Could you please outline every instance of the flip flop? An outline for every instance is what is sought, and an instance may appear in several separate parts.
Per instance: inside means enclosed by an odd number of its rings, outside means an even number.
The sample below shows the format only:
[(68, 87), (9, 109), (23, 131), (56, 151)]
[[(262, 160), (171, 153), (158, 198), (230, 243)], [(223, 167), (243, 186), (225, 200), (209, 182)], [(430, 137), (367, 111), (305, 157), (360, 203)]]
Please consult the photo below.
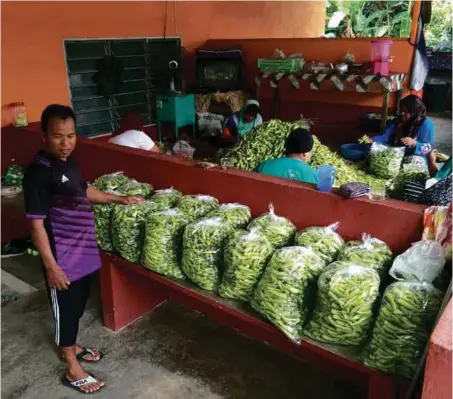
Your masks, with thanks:
[[(103, 354), (101, 352), (97, 352), (97, 353), (91, 348), (84, 346), (82, 346), (82, 351), (78, 354), (76, 356), (78, 360), (83, 362), (90, 363), (96, 363), (102, 359), (103, 358)], [(87, 355), (90, 355), (94, 357), (97, 357), (95, 356), (99, 355), (99, 359), (97, 360), (88, 360), (83, 357)]]
[(91, 392), (86, 392), (81, 389), (81, 387), (82, 387), (89, 384), (98, 382), (96, 378), (91, 374), (84, 378), (76, 381), (70, 381), (67, 376), (66, 374), (62, 377), (61, 381), (63, 385), (69, 388), (76, 390), (81, 393), (84, 394), (93, 394), (97, 393), (102, 390), (103, 387), (105, 387), (105, 382), (98, 390)]
[[(96, 363), (100, 361), (103, 357), (103, 355), (101, 352), (97, 352), (97, 353), (91, 348), (83, 346), (81, 346), (82, 351), (76, 355), (76, 357), (79, 362), (92, 363)], [(88, 360), (83, 357), (87, 355), (90, 355), (94, 357), (95, 357), (99, 354), (99, 359), (97, 360)], [(61, 356), (61, 359), (64, 360), (64, 356)]]

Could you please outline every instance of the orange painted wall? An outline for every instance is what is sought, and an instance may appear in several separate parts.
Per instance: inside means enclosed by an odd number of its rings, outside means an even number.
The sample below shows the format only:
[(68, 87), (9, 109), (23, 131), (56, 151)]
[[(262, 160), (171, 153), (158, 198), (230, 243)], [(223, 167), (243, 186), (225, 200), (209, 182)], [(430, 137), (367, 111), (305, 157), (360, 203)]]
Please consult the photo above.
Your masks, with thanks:
[(1, 5), (2, 59), (2, 104), (17, 101), (25, 101), (30, 120), (37, 120), (43, 108), (50, 103), (69, 103), (69, 98), (63, 51), (63, 39), (121, 37), (163, 37), (167, 10), (166, 36), (182, 35), (184, 47), (191, 52), (209, 39), (233, 39), (236, 44), (238, 39), (269, 38), (319, 37), (324, 33), (325, 5), (324, 1), (298, 2), (225, 2), (219, 1), (199, 2), (8, 2), (3, 1)]

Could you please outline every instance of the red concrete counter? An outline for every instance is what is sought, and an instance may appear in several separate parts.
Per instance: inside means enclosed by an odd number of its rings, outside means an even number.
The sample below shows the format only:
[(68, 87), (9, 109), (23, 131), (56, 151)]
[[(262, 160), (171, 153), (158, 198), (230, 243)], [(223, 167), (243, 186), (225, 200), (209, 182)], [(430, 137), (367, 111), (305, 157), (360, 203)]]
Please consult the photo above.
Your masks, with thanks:
[(423, 389), (423, 394), (422, 399), (451, 399), (453, 395), (452, 392), (452, 314), (452, 301), (450, 300), (435, 329), (430, 339), (428, 356), (426, 365)]
[[(122, 170), (125, 174), (138, 180), (150, 183), (156, 188), (174, 187), (186, 194), (204, 193), (217, 197), (220, 202), (239, 202), (249, 206), (255, 216), (267, 211), (269, 203), (273, 202), (277, 214), (290, 218), (298, 229), (310, 226), (322, 226), (340, 220), (339, 232), (348, 240), (360, 238), (361, 232), (366, 232), (387, 242), (395, 253), (399, 253), (408, 248), (411, 243), (420, 239), (422, 231), (422, 211), (426, 207), (389, 199), (375, 204), (367, 199), (347, 200), (335, 194), (319, 192), (311, 185), (290, 181), (238, 170), (223, 170), (219, 168), (208, 170), (197, 168), (193, 162), (162, 154), (157, 154), (109, 144), (101, 140), (92, 140), (80, 138), (74, 154), (86, 179), (92, 180), (102, 174)], [(32, 159), (41, 145), (41, 137), (38, 124), (33, 124), (27, 128), (2, 128), (2, 172), (10, 160), (13, 156), (19, 164), (27, 165)]]

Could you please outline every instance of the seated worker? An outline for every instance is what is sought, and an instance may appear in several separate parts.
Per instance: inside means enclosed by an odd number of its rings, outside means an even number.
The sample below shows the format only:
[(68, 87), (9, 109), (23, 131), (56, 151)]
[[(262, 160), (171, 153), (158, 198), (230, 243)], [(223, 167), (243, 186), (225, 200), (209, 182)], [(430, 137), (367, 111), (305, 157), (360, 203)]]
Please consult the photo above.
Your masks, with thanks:
[(155, 152), (161, 152), (158, 146), (153, 141), (144, 131), (144, 121), (138, 112), (129, 112), (123, 116), (120, 123), (120, 127), (118, 131), (113, 133), (109, 143), (111, 143), (123, 146)]
[(256, 172), (287, 179), (297, 180), (301, 182), (316, 184), (318, 183), (318, 178), (317, 174), (307, 163), (311, 158), (311, 153), (314, 143), (312, 136), (307, 129), (297, 128), (288, 135), (285, 145), (286, 152), (286, 156), (278, 159), (274, 159), (263, 162), (258, 168)]
[(233, 144), (250, 132), (256, 127), (262, 124), (263, 120), (260, 114), (259, 103), (255, 100), (248, 100), (242, 109), (238, 112), (234, 113), (226, 119), (221, 137), (225, 142)]
[(369, 140), (368, 144), (346, 144), (341, 147), (341, 155), (346, 159), (352, 161), (359, 161), (365, 159), (368, 155), (372, 142), (380, 143), (392, 146), (406, 146), (405, 156), (417, 155), (426, 158), (433, 148), (434, 136), (434, 126), (431, 120), (426, 117), (426, 108), (422, 100), (417, 96), (411, 94), (400, 101), (400, 107), (401, 111), (400, 116), (397, 121), (388, 124), (383, 134), (376, 136)]

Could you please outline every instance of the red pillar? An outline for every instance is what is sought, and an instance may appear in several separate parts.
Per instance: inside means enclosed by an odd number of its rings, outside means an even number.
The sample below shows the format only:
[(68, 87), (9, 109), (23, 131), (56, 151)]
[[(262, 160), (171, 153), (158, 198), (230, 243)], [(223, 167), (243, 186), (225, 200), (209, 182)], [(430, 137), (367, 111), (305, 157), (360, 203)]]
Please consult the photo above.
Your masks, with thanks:
[(102, 252), (102, 266), (100, 274), (101, 297), (103, 306), (104, 326), (114, 331), (118, 331), (152, 310), (167, 300), (167, 296), (147, 279), (127, 269), (114, 264), (112, 255)]
[(424, 379), (422, 399), (452, 399), (452, 301), (450, 300), (441, 317), (431, 337), (430, 341)]

